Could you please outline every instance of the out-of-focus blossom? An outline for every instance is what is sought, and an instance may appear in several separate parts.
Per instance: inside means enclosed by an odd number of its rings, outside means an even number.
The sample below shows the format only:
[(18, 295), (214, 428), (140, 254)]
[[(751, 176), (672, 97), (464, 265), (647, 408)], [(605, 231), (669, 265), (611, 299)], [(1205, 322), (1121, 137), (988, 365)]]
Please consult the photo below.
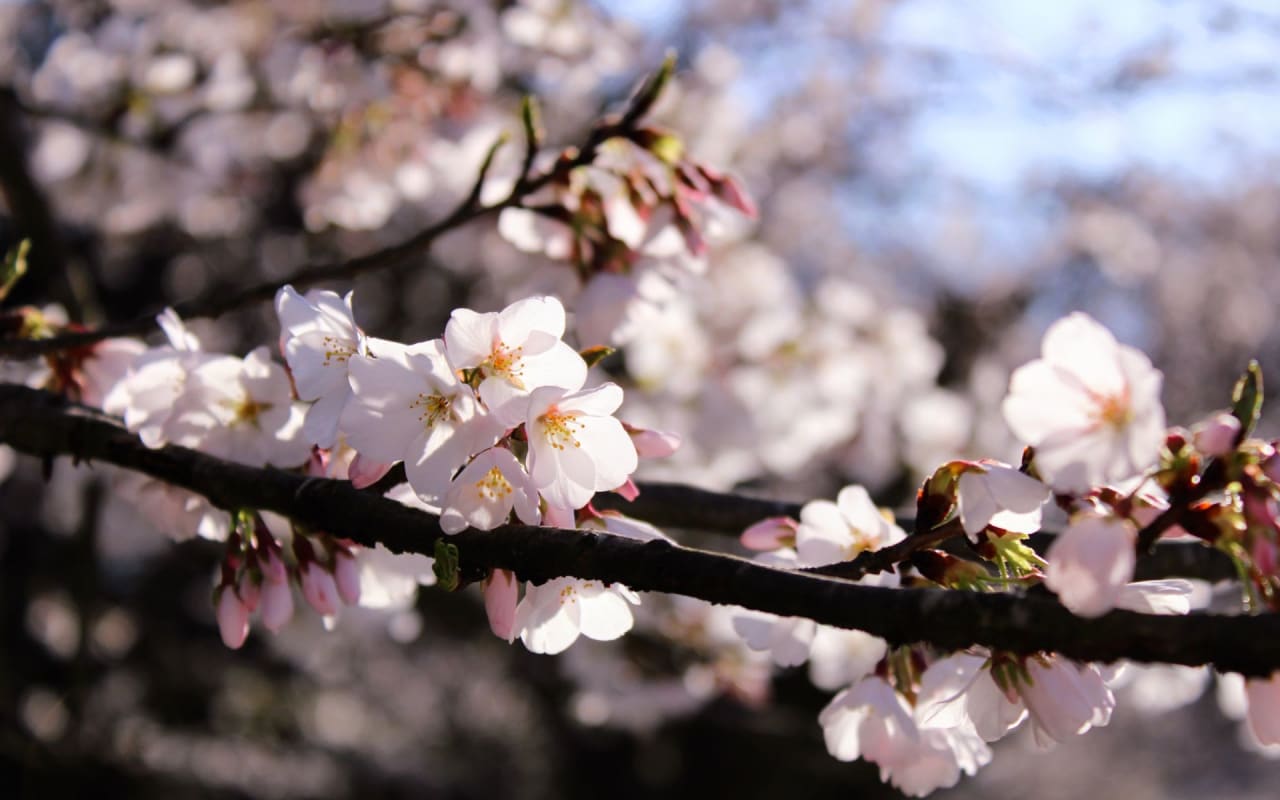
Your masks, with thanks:
[(1129, 520), (1101, 513), (1083, 512), (1074, 516), (1066, 530), (1055, 539), (1046, 556), (1048, 563), (1045, 573), (1045, 583), (1073, 613), (1082, 616), (1099, 616), (1114, 607), (1126, 586), (1132, 579), (1136, 558), (1135, 549), (1137, 530)]
[(1131, 478), (1154, 464), (1165, 437), (1165, 416), (1160, 400), (1162, 375), (1139, 350), (1117, 343), (1111, 333), (1087, 315), (1077, 312), (1053, 324), (1043, 337), (1041, 358), (1019, 368), (1012, 375), (1009, 392), (1003, 404), (1004, 416), (1015, 435), (1035, 448), (1035, 465), (1041, 476), (1055, 489), (1065, 492), (1084, 492), (1091, 487)]

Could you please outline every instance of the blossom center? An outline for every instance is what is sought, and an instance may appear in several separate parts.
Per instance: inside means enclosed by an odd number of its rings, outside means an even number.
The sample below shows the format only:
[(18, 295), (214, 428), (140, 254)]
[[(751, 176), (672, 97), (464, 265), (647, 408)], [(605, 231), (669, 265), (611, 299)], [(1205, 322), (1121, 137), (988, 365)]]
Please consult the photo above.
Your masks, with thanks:
[(482, 366), (486, 367), (488, 373), (501, 376), (517, 388), (524, 389), (522, 347), (509, 348), (499, 341), (494, 347), (488, 359)]
[(1127, 391), (1117, 394), (1095, 397), (1095, 406), (1092, 417), (1099, 423), (1114, 428), (1124, 428), (1132, 421), (1133, 413)]
[(432, 428), (435, 424), (449, 415), (451, 410), (452, 399), (437, 393), (429, 395), (420, 393), (410, 405), (411, 409), (422, 409), (419, 418), (428, 430)]
[(490, 469), (475, 485), (478, 492), (482, 498), (492, 501), (511, 495), (513, 491), (513, 486), (505, 477), (500, 469), (495, 466)]
[(323, 340), (324, 350), (324, 357), (323, 366), (329, 367), (333, 364), (346, 364), (350, 357), (356, 353), (356, 348), (352, 342), (333, 336), (325, 336)]
[(575, 434), (584, 427), (575, 414), (561, 412), (553, 408), (538, 418), (542, 428), (542, 435), (551, 447), (557, 450), (564, 450), (569, 446), (580, 448), (581, 444)]
[(275, 404), (266, 402), (259, 402), (250, 396), (246, 395), (231, 405), (233, 417), (231, 424), (248, 424), (256, 427), (260, 426), (259, 418), (261, 414), (271, 409)]

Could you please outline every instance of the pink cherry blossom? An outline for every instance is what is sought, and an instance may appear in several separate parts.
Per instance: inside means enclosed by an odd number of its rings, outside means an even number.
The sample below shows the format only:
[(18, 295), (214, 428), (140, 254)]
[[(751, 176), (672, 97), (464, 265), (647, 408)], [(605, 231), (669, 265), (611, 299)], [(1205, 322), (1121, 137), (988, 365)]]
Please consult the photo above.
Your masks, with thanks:
[(294, 605), (292, 589), (287, 580), (274, 580), (269, 577), (264, 581), (262, 589), (261, 616), (263, 624), (269, 631), (278, 632), (292, 618), (294, 611)]
[(336, 615), (340, 602), (338, 591), (333, 574), (316, 562), (310, 560), (300, 570), (300, 578), (304, 597), (314, 610), (323, 616)]
[(304, 464), (310, 453), (310, 445), (301, 435), (302, 409), (294, 403), (289, 380), (283, 368), (270, 360), (267, 348), (259, 347), (242, 359), (231, 356), (211, 357), (190, 371), (182, 390), (163, 426), (166, 440), (245, 464), (289, 467)]
[(353, 606), (359, 604), (360, 596), (360, 570), (355, 556), (345, 552), (340, 551), (334, 554), (333, 576), (339, 596), (345, 604)]
[(1091, 665), (1083, 665), (1055, 655), (1032, 657), (1026, 661), (1026, 680), (1018, 683), (1017, 689), (1030, 715), (1037, 744), (1045, 748), (1096, 727), (1107, 726), (1115, 705), (1115, 699), (1098, 669)]

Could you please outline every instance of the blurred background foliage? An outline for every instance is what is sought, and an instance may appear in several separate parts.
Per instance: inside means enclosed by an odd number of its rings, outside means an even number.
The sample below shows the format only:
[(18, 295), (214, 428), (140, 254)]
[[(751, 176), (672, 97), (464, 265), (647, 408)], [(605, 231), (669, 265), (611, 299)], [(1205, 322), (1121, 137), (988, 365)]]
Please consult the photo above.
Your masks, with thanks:
[[(1226, 403), (1231, 382), (1251, 356), (1280, 376), (1280, 330), (1272, 323), (1279, 290), (1280, 11), (1267, 2), (1168, 0), (946, 3), (930, 0), (620, 2), (416, 0), (71, 0), (0, 3), (0, 246), (32, 238), (32, 269), (10, 301), (61, 305), (73, 321), (121, 320), (205, 292), (285, 275), (300, 264), (341, 260), (399, 241), (445, 213), (470, 186), (483, 153), (501, 131), (518, 133), (520, 97), (539, 96), (551, 145), (571, 144), (674, 46), (680, 73), (655, 115), (699, 158), (737, 173), (759, 204), (759, 222), (717, 235), (705, 276), (672, 284), (653, 337), (629, 340), (613, 370), (629, 383), (630, 416), (685, 434), (685, 452), (649, 475), (797, 499), (828, 495), (848, 481), (866, 482), (887, 506), (908, 501), (922, 472), (960, 455), (1017, 456), (997, 411), (1011, 368), (1033, 355), (1044, 327), (1067, 310), (1086, 309), (1163, 368), (1170, 421), (1186, 424)], [(48, 482), (25, 461), (0, 488), (0, 769), (19, 797), (546, 797), (891, 795), (866, 764), (843, 765), (826, 756), (814, 716), (826, 699), (798, 673), (769, 678), (717, 639), (708, 620), (678, 602), (646, 597), (647, 625), (617, 644), (580, 643), (562, 659), (539, 658), (490, 638), (476, 596), (427, 591), (407, 610), (347, 613), (335, 632), (302, 615), (279, 637), (256, 635), (236, 654), (219, 644), (207, 595), (219, 547), (199, 540), (172, 545), (116, 503), (99, 475), (57, 463)], [(1207, 699), (1163, 719), (1122, 704), (1113, 725), (1043, 756), (1017, 736), (980, 775), (939, 796), (1274, 797), (1275, 766), (1236, 747), (1234, 730)], [(578, 292), (572, 269), (514, 248), (488, 223), (454, 232), (421, 261), (355, 282), (358, 318), (371, 334), (413, 342), (439, 334), (452, 307), (490, 308), (530, 291)], [(266, 306), (195, 325), (211, 348), (241, 352), (278, 335)], [(1260, 430), (1276, 431), (1273, 403)]]

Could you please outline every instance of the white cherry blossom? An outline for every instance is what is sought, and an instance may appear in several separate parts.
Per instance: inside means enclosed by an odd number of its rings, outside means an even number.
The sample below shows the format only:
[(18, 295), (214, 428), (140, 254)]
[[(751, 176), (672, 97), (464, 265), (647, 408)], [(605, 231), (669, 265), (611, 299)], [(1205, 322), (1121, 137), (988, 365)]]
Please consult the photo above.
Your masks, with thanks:
[(521, 300), (496, 313), (478, 313), (469, 309), (457, 309), (452, 312), (444, 337), (449, 359), (459, 369), (479, 369), (484, 377), (479, 386), (479, 393), (489, 411), (510, 428), (524, 421), (524, 412), (528, 395), (538, 387), (557, 386), (568, 392), (577, 391), (586, 382), (587, 364), (575, 351), (561, 340), (565, 327), (565, 313), (560, 301), (553, 297), (543, 296)]
[(618, 638), (631, 629), (634, 621), (630, 606), (639, 604), (639, 598), (634, 592), (618, 584), (606, 585), (599, 581), (562, 577), (537, 586), (529, 585), (517, 609), (515, 626), (525, 647), (534, 653), (553, 654), (563, 652), (581, 636), (598, 641), (610, 641)]
[(1155, 463), (1165, 435), (1165, 415), (1160, 400), (1162, 375), (1141, 351), (1119, 344), (1109, 331), (1087, 315), (1077, 312), (1053, 324), (1043, 337), (1042, 357), (1014, 371), (1003, 407), (1004, 418), (1017, 437), (1035, 448), (1035, 465), (1041, 476), (1058, 491), (1079, 493), (1097, 485), (1126, 479), (1138, 474)]
[(404, 461), (406, 474), (413, 489), (428, 502), (437, 502), (445, 495), (454, 472), (471, 456), (495, 444), (502, 433), (502, 426), (484, 412), (471, 388), (458, 379), (439, 339), (410, 346), (396, 345), (381, 348), (377, 357), (356, 355), (348, 361), (353, 394), (341, 416), (341, 428), (348, 444), (365, 457), (384, 463)]
[(190, 371), (181, 393), (163, 427), (165, 439), (240, 463), (255, 465), (296, 466), (306, 461), (310, 453), (310, 445), (301, 435), (302, 409), (294, 404), (289, 380), (283, 368), (271, 361), (266, 347), (259, 347), (242, 359), (231, 356), (219, 356), (208, 359)]
[[(801, 509), (800, 523), (796, 531), (796, 547), (799, 565), (809, 567), (837, 563), (851, 560), (864, 551), (874, 551), (901, 541), (907, 536), (897, 525), (884, 517), (872, 501), (865, 488), (858, 486), (848, 486), (841, 490), (835, 503), (823, 500), (812, 501)], [(889, 573), (868, 577), (873, 584), (896, 584), (897, 575)]]
[(341, 298), (332, 291), (312, 290), (302, 297), (290, 285), (278, 290), (275, 300), (275, 308), (281, 327), (280, 350), (289, 366), (299, 399), (313, 403), (307, 412), (303, 432), (310, 442), (324, 448), (333, 447), (337, 439), (340, 416), (351, 393), (348, 378), (348, 365), (352, 356), (366, 353), (366, 337), (355, 324), (351, 306), (352, 292)]
[(958, 511), (966, 534), (976, 542), (978, 534), (989, 525), (1018, 533), (1033, 533), (1039, 530), (1041, 523), (1041, 507), (1049, 498), (1051, 493), (1048, 487), (1012, 466), (994, 461), (981, 461), (966, 465), (957, 482)]
[(638, 462), (635, 446), (620, 422), (611, 415), (622, 402), (622, 390), (614, 384), (608, 383), (593, 389), (574, 393), (552, 386), (535, 389), (528, 399), (525, 427), (529, 446), (527, 465), (535, 486), (549, 504), (575, 509), (587, 505), (596, 491), (607, 491), (622, 485), (635, 470)]
[(528, 525), (538, 525), (541, 521), (537, 491), (530, 477), (510, 450), (499, 446), (484, 451), (475, 457), (453, 480), (444, 496), (440, 524), (445, 533), (453, 534), (470, 527), (480, 530), (490, 530), (506, 523), (513, 509), (521, 521)]

